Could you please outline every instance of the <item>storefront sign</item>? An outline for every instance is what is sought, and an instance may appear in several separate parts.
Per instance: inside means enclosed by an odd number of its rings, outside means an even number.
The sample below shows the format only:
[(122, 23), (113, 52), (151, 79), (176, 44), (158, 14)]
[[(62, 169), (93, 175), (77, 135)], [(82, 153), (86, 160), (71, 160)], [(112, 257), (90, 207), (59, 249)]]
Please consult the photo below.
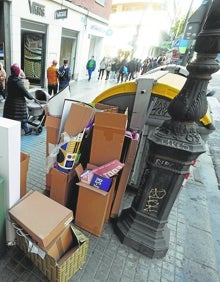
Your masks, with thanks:
[(68, 10), (69, 9), (63, 9), (55, 11), (55, 19), (62, 19), (67, 18)]
[(35, 2), (31, 2), (30, 0), (29, 1), (28, 0), (29, 4), (30, 13), (33, 14), (44, 17), (45, 15), (45, 6)]

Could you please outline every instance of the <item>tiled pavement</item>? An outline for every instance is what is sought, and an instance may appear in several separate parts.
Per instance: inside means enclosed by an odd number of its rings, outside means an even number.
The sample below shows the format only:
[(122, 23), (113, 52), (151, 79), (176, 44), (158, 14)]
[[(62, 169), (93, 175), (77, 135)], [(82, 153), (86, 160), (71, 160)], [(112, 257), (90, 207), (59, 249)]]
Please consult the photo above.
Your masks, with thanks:
[[(217, 182), (211, 159), (207, 147), (207, 153), (201, 155), (191, 176), (185, 187), (181, 191), (171, 211), (169, 218), (168, 227), (170, 230), (170, 242), (169, 249), (166, 256), (162, 259), (150, 259), (143, 255), (120, 243), (113, 230), (111, 223), (106, 223), (101, 237), (97, 237), (83, 231), (89, 238), (89, 250), (86, 264), (74, 275), (70, 281), (91, 282), (105, 282), (103, 281), (113, 282), (219, 282), (218, 270), (215, 253), (215, 245), (219, 238), (212, 238), (212, 226), (209, 211), (209, 188), (217, 190)], [(7, 282), (21, 282), (25, 281), (34, 282), (48, 281), (24, 254), (19, 250), (17, 246), (9, 247), (5, 255), (0, 258), (0, 281)], [(31, 155), (30, 159), (27, 182), (28, 189), (44, 191), (46, 170), (45, 147), (46, 127), (40, 135), (21, 136), (22, 151)], [(83, 82), (77, 82), (78, 86), (73, 87), (73, 95), (75, 100), (83, 100), (82, 98), (76, 99), (86, 93), (87, 97), (84, 101), (90, 102), (100, 89), (99, 94), (103, 89), (104, 82), (91, 81), (89, 85), (87, 80)], [(127, 191), (123, 200), (122, 208), (129, 206), (134, 195), (133, 191)]]

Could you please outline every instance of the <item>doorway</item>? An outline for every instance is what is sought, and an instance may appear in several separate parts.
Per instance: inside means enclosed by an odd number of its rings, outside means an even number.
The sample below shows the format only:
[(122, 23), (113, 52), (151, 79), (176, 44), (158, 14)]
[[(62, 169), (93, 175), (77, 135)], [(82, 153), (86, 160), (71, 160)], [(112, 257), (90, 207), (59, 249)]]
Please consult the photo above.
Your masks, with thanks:
[(72, 75), (72, 79), (76, 79), (74, 73), (75, 75), (75, 60), (76, 54), (77, 38), (78, 32), (70, 30), (63, 29), (62, 32), (61, 46), (60, 53), (60, 60), (59, 64), (60, 66), (63, 65), (63, 60), (66, 59), (68, 60)]

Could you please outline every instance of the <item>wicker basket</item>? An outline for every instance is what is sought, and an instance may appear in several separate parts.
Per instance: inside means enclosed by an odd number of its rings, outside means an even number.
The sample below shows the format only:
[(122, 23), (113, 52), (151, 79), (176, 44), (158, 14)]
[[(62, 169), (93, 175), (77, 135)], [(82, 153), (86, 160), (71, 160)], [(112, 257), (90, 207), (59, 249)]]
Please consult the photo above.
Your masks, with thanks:
[(68, 251), (57, 263), (54, 258), (46, 254), (43, 260), (38, 254), (28, 252), (27, 239), (23, 236), (19, 235), (16, 231), (16, 240), (17, 244), (22, 251), (24, 251), (31, 260), (50, 281), (55, 282), (65, 282), (69, 280), (86, 261), (87, 254), (88, 250), (88, 242), (89, 242), (88, 238), (77, 229), (71, 224), (71, 226), (76, 236), (79, 243), (78, 248), (77, 246)]

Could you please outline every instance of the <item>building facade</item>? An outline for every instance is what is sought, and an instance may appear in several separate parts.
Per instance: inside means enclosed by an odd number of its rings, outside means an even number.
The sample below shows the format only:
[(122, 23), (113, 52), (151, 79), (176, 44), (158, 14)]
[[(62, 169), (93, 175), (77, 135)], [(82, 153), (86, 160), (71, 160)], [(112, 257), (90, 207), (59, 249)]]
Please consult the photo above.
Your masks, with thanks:
[(86, 64), (89, 58), (94, 55), (95, 59), (99, 60), (103, 45), (103, 41), (108, 30), (108, 23), (111, 10), (111, 0), (91, 0), (87, 1), (73, 0), (72, 1), (60, 0), (5, 0), (0, 2), (0, 21), (1, 25), (0, 30), (0, 60), (2, 60), (6, 68), (8, 74), (10, 71), (10, 65), (14, 63), (18, 63), (24, 71), (31, 84), (38, 85), (44, 88), (47, 84), (46, 73), (46, 69), (51, 63), (53, 59), (57, 59), (59, 65), (62, 65), (64, 59), (68, 59), (72, 72), (72, 79), (76, 80), (86, 78)]

